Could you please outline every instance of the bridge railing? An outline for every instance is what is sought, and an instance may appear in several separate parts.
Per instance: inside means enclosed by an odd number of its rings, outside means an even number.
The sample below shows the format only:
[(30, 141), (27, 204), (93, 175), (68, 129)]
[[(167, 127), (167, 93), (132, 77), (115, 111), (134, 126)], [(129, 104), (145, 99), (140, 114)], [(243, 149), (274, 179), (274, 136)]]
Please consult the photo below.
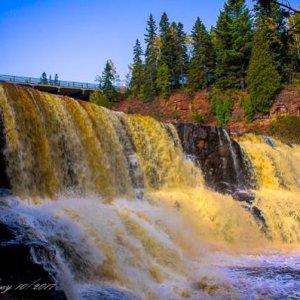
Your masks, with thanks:
[(92, 90), (98, 89), (99, 85), (98, 84), (69, 81), (57, 80), (52, 80), (40, 78), (29, 77), (25, 77), (10, 75), (0, 75), (0, 80), (1, 80), (14, 83), (20, 83), (38, 85), (54, 86), (61, 87), (67, 87), (71, 88), (72, 87), (76, 88), (89, 89), (94, 89)]

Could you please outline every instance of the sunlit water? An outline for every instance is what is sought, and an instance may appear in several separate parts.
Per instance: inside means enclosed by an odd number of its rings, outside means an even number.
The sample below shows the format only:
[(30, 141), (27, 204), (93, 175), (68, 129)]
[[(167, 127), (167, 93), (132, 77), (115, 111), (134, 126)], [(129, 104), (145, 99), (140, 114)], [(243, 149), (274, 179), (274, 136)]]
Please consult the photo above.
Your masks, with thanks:
[[(27, 203), (11, 196), (0, 197), (1, 209), (0, 220), (13, 228), (18, 228), (18, 236), (24, 239), (40, 240), (56, 250), (56, 258), (51, 263), (59, 273), (58, 287), (64, 289), (69, 299), (85, 299), (89, 300), (98, 299), (126, 300), (141, 299), (271, 299), (300, 299), (300, 251), (280, 251), (260, 250), (259, 254), (243, 254), (230, 251), (222, 251), (206, 246), (203, 239), (194, 237), (191, 232), (185, 232), (183, 227), (179, 233), (183, 236), (185, 246), (177, 244), (170, 240), (171, 228), (166, 227), (176, 219), (181, 222), (177, 208), (169, 216), (169, 221), (164, 221), (162, 207), (154, 203), (150, 204), (144, 201), (135, 202), (122, 199), (117, 199), (108, 204), (99, 204), (99, 199), (92, 197), (88, 199), (65, 197), (55, 201), (47, 201), (38, 205)], [(133, 220), (142, 222), (151, 238), (156, 237), (157, 243), (139, 235), (145, 234), (137, 229), (127, 229), (129, 219), (120, 218), (120, 212), (125, 212)], [(144, 243), (149, 243), (147, 247), (158, 247), (146, 250)], [(194, 243), (193, 249), (189, 249), (188, 242)], [(178, 231), (182, 224), (173, 224)], [(41, 259), (45, 267), (49, 261)], [(166, 251), (165, 255), (159, 251)]]
[(0, 83), (0, 114), (6, 142), (4, 153), (13, 196), (1, 196), (0, 221), (15, 229), (21, 242), (38, 240), (44, 242), (51, 249), (55, 250), (55, 256), (50, 262), (48, 257), (35, 257), (47, 268), (50, 264), (58, 271), (57, 286), (64, 290), (70, 300), (117, 299), (294, 299), (299, 299), (299, 252), (284, 252), (284, 248), (299, 249), (300, 239), (300, 147), (285, 145), (277, 141), (267, 144), (262, 137), (252, 136), (243, 137), (240, 141), (241, 146), (251, 162), (257, 182), (257, 190), (252, 191), (256, 197), (252, 205), (262, 214), (264, 221), (258, 220), (249, 206), (235, 200), (229, 195), (222, 195), (210, 189), (205, 185), (201, 171), (191, 160), (186, 160), (175, 128), (172, 124), (162, 124), (149, 117), (138, 116), (115, 113), (95, 105)]

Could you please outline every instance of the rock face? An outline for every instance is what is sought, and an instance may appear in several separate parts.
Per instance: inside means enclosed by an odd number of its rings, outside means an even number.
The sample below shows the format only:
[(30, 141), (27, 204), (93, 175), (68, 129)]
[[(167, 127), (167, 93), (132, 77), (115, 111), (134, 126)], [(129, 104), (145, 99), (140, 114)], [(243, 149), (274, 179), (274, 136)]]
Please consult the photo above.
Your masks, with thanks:
[(3, 152), (5, 147), (5, 138), (3, 122), (1, 114), (0, 115), (0, 188), (10, 188), (10, 186), (9, 179), (7, 175), (6, 170), (7, 163)]
[(251, 164), (242, 151), (238, 143), (232, 140), (224, 129), (198, 124), (185, 124), (175, 123), (179, 136), (181, 140), (184, 152), (193, 158), (198, 166), (202, 169), (207, 185), (215, 189), (220, 192), (235, 194), (241, 198), (241, 195), (249, 201), (251, 195), (245, 196), (247, 192), (243, 193), (240, 191), (255, 187), (255, 180), (251, 170)]
[(20, 226), (14, 225), (8, 220), (8, 224), (1, 220), (0, 223), (0, 284), (0, 299), (26, 299), (37, 300), (41, 299), (52, 300), (67, 300), (64, 292), (57, 290), (56, 277), (56, 272), (53, 268), (50, 263), (45, 264), (40, 261), (50, 262), (55, 259), (55, 249), (48, 244), (35, 238), (26, 235), (26, 230)]
[(279, 92), (276, 97), (271, 109), (270, 113), (270, 117), (273, 117), (284, 114), (290, 114), (300, 116), (300, 88), (293, 88), (289, 89), (284, 89)]

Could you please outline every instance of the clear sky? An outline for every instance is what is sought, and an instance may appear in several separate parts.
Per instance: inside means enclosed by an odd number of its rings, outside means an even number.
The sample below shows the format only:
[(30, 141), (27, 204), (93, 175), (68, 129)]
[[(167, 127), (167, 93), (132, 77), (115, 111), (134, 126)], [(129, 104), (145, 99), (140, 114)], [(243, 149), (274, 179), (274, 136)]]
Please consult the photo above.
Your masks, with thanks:
[[(147, 20), (151, 12), (158, 23), (162, 13), (166, 11), (171, 21), (180, 21), (184, 24), (186, 32), (190, 31), (198, 15), (208, 29), (215, 24), (218, 15), (224, 4), (223, 0), (0, 0), (0, 35), (1, 39), (0, 54), (0, 74), (40, 77), (42, 71), (53, 75), (58, 72), (60, 79), (65, 80), (89, 82), (94, 82), (95, 77), (101, 73), (107, 59), (112, 59), (122, 80), (124, 78), (132, 59), (132, 50), (136, 37), (143, 41)], [(289, 1), (294, 6), (300, 5), (299, 0)], [(252, 0), (248, 0), (249, 5)]]

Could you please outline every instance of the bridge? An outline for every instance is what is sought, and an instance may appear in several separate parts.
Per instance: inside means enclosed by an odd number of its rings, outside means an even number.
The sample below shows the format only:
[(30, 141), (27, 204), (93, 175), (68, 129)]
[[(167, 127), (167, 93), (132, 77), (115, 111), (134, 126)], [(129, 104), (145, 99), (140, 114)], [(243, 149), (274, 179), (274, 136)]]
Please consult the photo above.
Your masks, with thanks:
[(23, 77), (10, 75), (0, 75), (0, 81), (4, 81), (10, 83), (16, 84), (21, 86), (25, 86), (33, 88), (43, 92), (46, 92), (54, 94), (68, 96), (77, 99), (88, 101), (91, 93), (99, 88), (99, 84), (86, 83), (58, 80), (52, 80), (40, 78), (27, 77)]

